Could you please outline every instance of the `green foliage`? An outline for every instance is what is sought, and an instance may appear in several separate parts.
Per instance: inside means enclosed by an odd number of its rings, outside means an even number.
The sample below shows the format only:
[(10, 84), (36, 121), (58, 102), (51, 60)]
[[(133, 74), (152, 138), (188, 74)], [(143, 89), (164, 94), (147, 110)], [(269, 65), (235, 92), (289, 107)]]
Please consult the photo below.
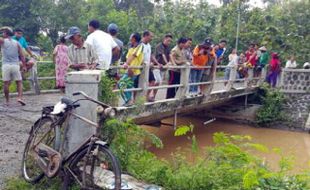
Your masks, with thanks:
[(101, 78), (99, 85), (99, 97), (98, 99), (103, 102), (112, 105), (116, 105), (118, 100), (118, 98), (117, 94), (113, 93), (113, 91), (112, 91), (116, 84), (116, 82), (112, 79), (109, 77), (105, 75), (102, 75)]
[[(67, 31), (70, 26), (79, 26), (82, 30), (83, 36), (87, 35), (86, 25), (90, 19), (98, 19), (101, 23), (101, 29), (105, 31), (109, 23), (114, 22), (119, 26), (120, 32), (119, 37), (127, 44), (130, 34), (134, 32), (141, 32), (147, 28), (155, 33), (154, 44), (158, 43), (166, 33), (172, 33), (174, 36), (174, 40), (182, 36), (193, 38), (194, 44), (199, 44), (206, 36), (211, 36), (215, 42), (222, 38), (228, 39), (228, 53), (230, 52), (230, 48), (235, 46), (236, 36), (236, 26), (238, 11), (240, 11), (241, 19), (240, 27), (239, 50), (245, 50), (250, 42), (254, 41), (266, 46), (269, 50), (279, 52), (282, 60), (286, 60), (290, 54), (296, 54), (297, 62), (301, 64), (309, 60), (309, 43), (303, 43), (309, 41), (310, 36), (308, 30), (310, 26), (309, 18), (310, 14), (309, 10), (310, 2), (305, 0), (298, 1), (290, 0), (265, 0), (267, 3), (264, 8), (257, 8), (250, 7), (248, 0), (223, 0), (223, 6), (219, 7), (212, 6), (205, 1), (198, 1), (194, 3), (191, 1), (154, 0), (156, 1), (138, 0), (111, 1), (109, 0), (90, 0), (86, 1), (82, 0), (71, 1), (63, 0), (42, 0), (22, 2), (15, 0), (4, 0), (0, 6), (0, 25), (8, 25), (14, 27), (21, 27), (25, 29), (25, 35), (32, 42), (36, 42), (46, 51), (51, 51), (50, 45), (55, 46), (59, 34)], [(42, 30), (50, 40), (42, 41)]]
[[(18, 190), (16, 189), (23, 190), (44, 190), (42, 189), (49, 190), (59, 190), (59, 188), (61, 185), (61, 180), (57, 178), (49, 180), (45, 178), (39, 183), (34, 185), (31, 184), (22, 179), (15, 177), (16, 178), (11, 178), (7, 180), (5, 186), (5, 190)], [(72, 190), (78, 190), (79, 188), (75, 185), (74, 185), (69, 189)]]
[[(277, 172), (270, 171), (267, 166), (263, 164), (262, 160), (248, 153), (253, 150), (261, 149), (261, 145), (255, 145), (249, 136), (232, 136), (222, 133), (215, 133), (213, 138), (215, 143), (214, 147), (208, 147), (203, 155), (197, 157), (194, 162), (189, 162), (186, 154), (180, 151), (173, 153), (170, 161), (160, 160), (152, 153), (147, 150), (148, 145), (152, 144), (158, 147), (163, 147), (160, 139), (136, 125), (131, 121), (122, 122), (114, 119), (108, 121), (102, 130), (102, 134), (110, 140), (110, 145), (122, 165), (123, 172), (128, 173), (140, 180), (159, 185), (168, 190), (221, 190), (225, 189), (230, 190), (306, 190), (310, 188), (310, 173), (294, 175), (290, 175), (289, 171), (291, 164), (291, 159), (282, 157), (281, 161), (282, 169)], [(10, 179), (6, 184), (5, 189), (9, 190), (22, 189), (32, 190), (37, 189), (43, 189), (50, 190), (59, 189), (59, 182), (57, 179), (52, 181), (46, 180), (39, 184), (34, 186), (27, 183), (20, 179)], [(181, 129), (184, 135), (184, 131), (190, 131), (191, 127), (186, 128), (184, 125)], [(276, 151), (281, 155), (281, 151), (278, 148)], [(73, 187), (74, 190), (78, 187)]]
[(192, 124), (188, 126), (186, 125), (178, 126), (174, 133), (174, 136), (181, 136), (185, 135), (190, 132), (193, 132), (193, 128), (194, 128)]
[(122, 169), (126, 171), (130, 164), (130, 162), (134, 160), (131, 158), (139, 157), (139, 155), (144, 153), (145, 150), (144, 147), (147, 140), (149, 142), (157, 147), (163, 147), (161, 140), (153, 134), (146, 131), (129, 120), (126, 122), (122, 122), (118, 120), (113, 119), (108, 121), (103, 127), (101, 134), (111, 143), (111, 147), (114, 151), (118, 157), (122, 166)]
[(285, 116), (282, 110), (284, 103), (285, 99), (283, 93), (282, 93), (277, 89), (273, 89), (271, 88), (266, 84), (262, 86), (264, 96), (260, 97), (262, 98), (262, 106), (258, 111), (256, 115), (256, 121), (259, 125), (268, 124), (275, 121), (284, 120)]
[[(186, 155), (180, 150), (172, 154), (171, 161), (160, 160), (153, 154), (147, 150), (148, 141), (162, 148), (161, 142), (158, 138), (132, 123), (132, 121), (123, 122), (116, 120), (111, 120), (107, 122), (102, 133), (111, 138), (111, 147), (121, 162), (123, 171), (128, 173), (141, 180), (159, 185), (169, 190), (189, 190), (208, 189), (212, 190), (229, 189), (233, 190), (248, 189), (280, 189), (285, 185), (289, 185), (286, 187), (298, 187), (300, 189), (307, 189), (309, 186), (308, 180), (310, 175), (288, 175), (290, 162), (288, 158), (282, 158), (281, 165), (287, 169), (282, 169), (278, 172), (272, 172), (263, 164), (262, 160), (250, 154), (251, 151), (257, 151), (261, 150), (267, 153), (268, 149), (262, 145), (251, 142), (251, 136), (229, 136), (223, 133), (215, 133), (213, 139), (216, 145), (212, 147), (207, 148), (205, 153), (201, 156), (196, 155), (195, 162), (189, 162)], [(174, 135), (178, 136), (185, 135), (189, 136), (194, 127), (193, 126), (179, 126)], [(190, 138), (192, 145), (197, 147), (197, 141), (194, 135)], [(113, 135), (106, 135), (112, 131)], [(192, 152), (195, 153), (195, 148), (192, 148)]]

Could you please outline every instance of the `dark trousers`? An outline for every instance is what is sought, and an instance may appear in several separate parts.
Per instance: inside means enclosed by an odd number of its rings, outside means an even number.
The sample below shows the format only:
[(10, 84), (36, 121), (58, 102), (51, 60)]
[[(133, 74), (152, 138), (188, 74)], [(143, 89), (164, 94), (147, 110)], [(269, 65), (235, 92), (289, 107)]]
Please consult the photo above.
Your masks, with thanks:
[(276, 87), (278, 75), (278, 72), (277, 71), (273, 71), (269, 73), (267, 77), (267, 81), (272, 87)]
[[(169, 81), (168, 83), (169, 85), (180, 84), (180, 72), (177, 72), (169, 70)], [(178, 87), (174, 87), (172, 88), (168, 88), (167, 92), (166, 99), (174, 98), (178, 89)]]

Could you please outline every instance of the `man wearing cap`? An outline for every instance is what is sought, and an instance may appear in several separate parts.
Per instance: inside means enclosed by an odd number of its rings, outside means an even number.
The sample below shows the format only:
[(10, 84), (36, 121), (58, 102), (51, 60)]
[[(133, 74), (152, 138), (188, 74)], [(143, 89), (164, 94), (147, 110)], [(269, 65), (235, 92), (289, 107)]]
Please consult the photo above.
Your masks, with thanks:
[[(212, 50), (210, 41), (206, 40), (206, 41), (199, 45), (195, 47), (194, 51), (193, 52), (193, 56), (192, 65), (196, 67), (196, 68), (191, 69), (190, 76), (190, 83), (194, 83), (201, 82), (203, 73), (205, 69), (200, 67), (206, 66), (206, 65), (208, 62), (210, 54), (211, 49)], [(190, 94), (191, 95), (197, 93), (198, 93), (198, 86), (190, 86), (189, 90)]]
[(11, 81), (16, 81), (17, 87), (18, 97), (17, 101), (22, 105), (26, 105), (22, 99), (22, 79), (20, 69), (20, 59), (22, 62), (22, 66), (23, 70), (25, 69), (26, 65), (24, 56), (22, 52), (22, 49), (18, 42), (12, 39), (13, 34), (13, 30), (9, 27), (2, 27), (0, 30), (3, 34), (3, 38), (0, 38), (0, 43), (2, 55), (2, 76), (4, 84), (4, 92), (6, 101), (6, 105), (9, 105), (9, 88)]
[(99, 64), (96, 68), (101, 69), (108, 70), (111, 63), (112, 55), (112, 51), (114, 55), (115, 54), (119, 54), (120, 49), (112, 37), (107, 33), (99, 29), (100, 25), (99, 21), (97, 20), (91, 20), (88, 25), (88, 32), (90, 33), (87, 38), (86, 42), (93, 46), (94, 49), (98, 56), (99, 60)]
[[(119, 29), (118, 31), (118, 26), (116, 24), (112, 23), (108, 26), (107, 30), (108, 32), (112, 37), (113, 39), (120, 49), (119, 53), (113, 53), (111, 61), (111, 65), (116, 66), (118, 65), (122, 55), (123, 46), (124, 46), (123, 42), (119, 39), (118, 40), (117, 36)], [(110, 69), (108, 72), (109, 76), (114, 78), (118, 77), (118, 70), (116, 69)]]
[(80, 33), (81, 33), (80, 29), (78, 27), (72, 26), (74, 27), (69, 28), (68, 32), (65, 38), (66, 39), (70, 39), (72, 43), (69, 47), (68, 49), (69, 67), (70, 68), (75, 70), (94, 69), (97, 67), (98, 61), (98, 57), (96, 53), (90, 44), (86, 43)]

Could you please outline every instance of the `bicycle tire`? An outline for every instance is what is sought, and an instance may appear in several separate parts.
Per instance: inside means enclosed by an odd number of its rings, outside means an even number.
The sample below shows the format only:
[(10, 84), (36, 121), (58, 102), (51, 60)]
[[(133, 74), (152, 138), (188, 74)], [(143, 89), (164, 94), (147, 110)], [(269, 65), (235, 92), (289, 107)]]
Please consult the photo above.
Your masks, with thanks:
[[(87, 158), (88, 146), (79, 151), (69, 166), (70, 168), (82, 183), (85, 186), (81, 188), (101, 190), (108, 188), (98, 184), (100, 179), (98, 176), (96, 180), (96, 178), (101, 169), (101, 176), (110, 176), (110, 180), (114, 180), (114, 190), (121, 190), (121, 169), (119, 163), (117, 159), (109, 148), (105, 145), (96, 143), (90, 148), (93, 153), (97, 148), (98, 154), (90, 156), (93, 158)], [(99, 154), (108, 158), (109, 160), (106, 162), (101, 161), (96, 164), (95, 162)], [(107, 165), (112, 167), (105, 168)], [(84, 173), (83, 168), (87, 169)], [(85, 167), (85, 159), (87, 167)], [(102, 164), (105, 164), (104, 169)], [(111, 173), (114, 175), (111, 178)]]
[[(25, 147), (22, 158), (22, 165), (21, 169), (23, 178), (28, 182), (33, 184), (37, 183), (44, 177), (44, 173), (36, 163), (35, 158), (31, 155), (33, 154), (31, 148), (31, 147), (35, 142), (41, 130), (49, 130), (50, 127), (53, 122), (53, 118), (45, 116), (47, 117), (42, 117), (38, 120), (35, 123), (31, 131), (27, 141)], [(60, 134), (60, 128), (59, 130), (56, 126), (52, 132), (51, 136), (48, 136), (48, 139), (45, 139), (45, 144), (52, 146), (55, 148), (59, 148), (60, 142), (56, 142), (56, 141), (60, 141), (55, 139), (61, 139), (59, 138)], [(28, 163), (28, 158), (32, 158), (34, 160), (30, 160), (30, 163)]]

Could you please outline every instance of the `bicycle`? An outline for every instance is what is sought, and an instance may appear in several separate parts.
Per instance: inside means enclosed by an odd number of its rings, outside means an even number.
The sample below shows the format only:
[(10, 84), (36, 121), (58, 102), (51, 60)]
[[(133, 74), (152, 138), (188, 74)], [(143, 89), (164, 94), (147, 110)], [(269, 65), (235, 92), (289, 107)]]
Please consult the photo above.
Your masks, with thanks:
[[(84, 97), (73, 101), (67, 98), (62, 98), (61, 101), (54, 106), (47, 106), (43, 107), (41, 116), (32, 127), (24, 151), (22, 161), (22, 175), (25, 180), (33, 184), (38, 183), (45, 175), (49, 178), (53, 178), (62, 171), (65, 175), (76, 182), (83, 189), (110, 189), (121, 190), (121, 169), (116, 157), (112, 153), (107, 143), (99, 139), (100, 128), (108, 117), (113, 117), (116, 113), (116, 109), (109, 106), (90, 97), (82, 91), (73, 93), (73, 96), (80, 95)], [(68, 123), (70, 117), (78, 118), (92, 126), (96, 127), (96, 133), (92, 135), (74, 151), (64, 158), (62, 153), (65, 140), (62, 140), (62, 131), (66, 130)], [(91, 121), (84, 117), (75, 113), (74, 110), (81, 106), (79, 102), (83, 100), (94, 102), (98, 105), (97, 110), (99, 118), (97, 123)], [(63, 189), (67, 189), (69, 181), (63, 183)]]

